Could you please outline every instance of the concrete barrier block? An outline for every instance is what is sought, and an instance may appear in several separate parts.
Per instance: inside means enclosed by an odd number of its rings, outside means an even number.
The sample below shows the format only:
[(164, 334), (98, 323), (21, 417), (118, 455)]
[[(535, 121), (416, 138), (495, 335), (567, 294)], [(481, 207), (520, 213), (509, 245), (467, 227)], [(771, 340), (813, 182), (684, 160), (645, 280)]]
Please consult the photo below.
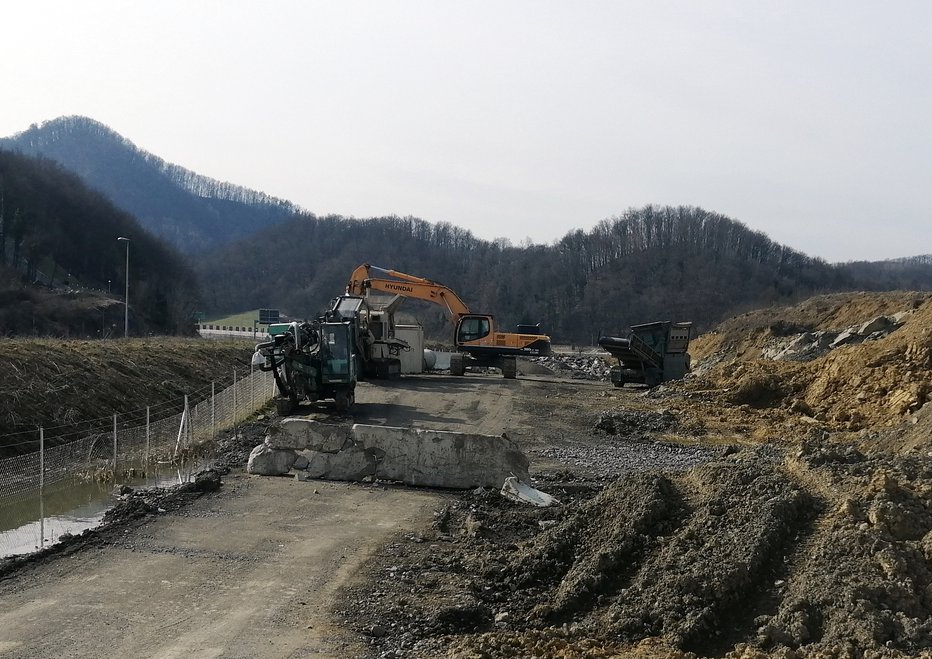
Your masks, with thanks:
[(401, 481), (411, 485), (454, 488), (494, 487), (500, 488), (506, 478), (512, 475), (523, 481), (529, 480), (528, 472), (529, 462), (516, 443), (506, 437), (468, 433), (354, 424), (351, 431), (352, 438), (358, 448), (371, 454), (377, 461), (376, 478)]
[(296, 418), (285, 418), (266, 438), (266, 444), (273, 448), (287, 448), (299, 450), (309, 449), (326, 452), (336, 452), (340, 450), (351, 441), (348, 430), (344, 427), (321, 423), (310, 419)]
[(296, 459), (297, 455), (294, 450), (273, 448), (264, 443), (255, 447), (250, 454), (247, 465), (247, 473), (259, 475), (284, 475), (290, 471)]

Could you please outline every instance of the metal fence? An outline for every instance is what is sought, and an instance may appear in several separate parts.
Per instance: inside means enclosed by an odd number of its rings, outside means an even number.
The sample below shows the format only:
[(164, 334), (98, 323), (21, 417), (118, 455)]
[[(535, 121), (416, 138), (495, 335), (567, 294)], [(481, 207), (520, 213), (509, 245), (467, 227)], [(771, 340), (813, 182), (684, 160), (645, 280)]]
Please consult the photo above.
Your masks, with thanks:
[[(116, 482), (145, 478), (157, 473), (176, 474), (198, 445), (215, 437), (218, 432), (235, 426), (266, 404), (275, 394), (275, 382), (270, 372), (257, 371), (240, 378), (234, 370), (232, 384), (221, 389), (215, 384), (204, 390), (193, 392), (177, 401), (113, 415), (104, 431), (98, 419), (96, 430), (75, 432), (46, 439), (46, 429), (38, 428), (34, 437), (15, 436), (15, 443), (37, 445), (39, 450), (0, 460), (0, 532), (38, 519), (40, 527), (38, 546), (45, 544), (45, 534), (40, 531), (45, 515), (44, 505), (47, 500), (73, 500), (62, 492), (94, 485), (99, 492), (103, 486), (109, 488)], [(4, 548), (0, 541), (0, 556)]]

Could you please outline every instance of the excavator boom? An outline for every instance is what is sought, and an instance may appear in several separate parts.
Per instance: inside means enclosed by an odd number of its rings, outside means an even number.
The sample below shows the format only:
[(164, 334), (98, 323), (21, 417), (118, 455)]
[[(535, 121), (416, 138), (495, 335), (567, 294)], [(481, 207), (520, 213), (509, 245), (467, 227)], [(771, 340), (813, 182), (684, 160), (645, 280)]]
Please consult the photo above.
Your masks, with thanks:
[(454, 325), (463, 316), (471, 314), (469, 308), (452, 289), (431, 280), (368, 264), (364, 264), (354, 269), (346, 289), (347, 294), (364, 296), (368, 290), (383, 292), (429, 301), (444, 307)]

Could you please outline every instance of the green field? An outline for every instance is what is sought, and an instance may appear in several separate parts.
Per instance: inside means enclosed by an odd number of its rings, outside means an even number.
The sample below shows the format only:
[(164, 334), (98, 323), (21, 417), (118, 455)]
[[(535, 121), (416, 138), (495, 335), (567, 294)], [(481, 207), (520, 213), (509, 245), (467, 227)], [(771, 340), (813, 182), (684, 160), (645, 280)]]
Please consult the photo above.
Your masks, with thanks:
[(200, 323), (203, 324), (252, 328), (254, 321), (258, 320), (259, 316), (259, 310), (246, 311), (236, 314), (223, 317), (215, 317), (207, 318)]

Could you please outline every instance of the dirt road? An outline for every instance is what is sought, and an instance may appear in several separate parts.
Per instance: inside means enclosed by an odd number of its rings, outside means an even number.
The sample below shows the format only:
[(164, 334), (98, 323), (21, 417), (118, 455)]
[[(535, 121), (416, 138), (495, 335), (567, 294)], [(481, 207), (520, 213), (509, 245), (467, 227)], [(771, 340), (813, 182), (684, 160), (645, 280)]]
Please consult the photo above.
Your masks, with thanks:
[(439, 497), (431, 492), (327, 483), (301, 483), (290, 479), (256, 478), (229, 476), (221, 492), (201, 499), (179, 513), (156, 517), (141, 528), (129, 531), (122, 542), (55, 560), (31, 570), (0, 587), (0, 655), (14, 657), (81, 656), (214, 657), (352, 656), (358, 650), (329, 619), (329, 606), (336, 590), (353, 577), (361, 564), (388, 535), (430, 514)]

